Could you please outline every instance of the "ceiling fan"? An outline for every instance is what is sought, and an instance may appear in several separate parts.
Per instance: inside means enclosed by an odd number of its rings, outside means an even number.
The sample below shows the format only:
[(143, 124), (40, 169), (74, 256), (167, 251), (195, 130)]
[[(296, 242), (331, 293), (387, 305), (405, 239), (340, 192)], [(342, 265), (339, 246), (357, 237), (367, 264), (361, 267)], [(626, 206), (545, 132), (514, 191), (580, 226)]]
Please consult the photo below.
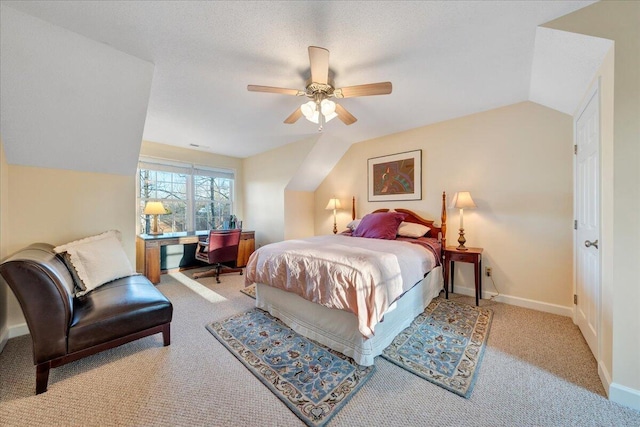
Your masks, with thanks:
[(284, 124), (293, 124), (304, 115), (309, 121), (319, 124), (319, 131), (322, 131), (323, 124), (336, 117), (349, 126), (358, 120), (342, 106), (334, 102), (329, 98), (347, 98), (365, 96), (390, 94), (392, 90), (392, 82), (384, 82), (337, 88), (329, 80), (329, 50), (320, 47), (309, 46), (308, 50), (311, 70), (311, 80), (303, 90), (254, 85), (248, 85), (247, 90), (255, 92), (273, 93), (296, 96), (305, 96), (310, 99), (284, 120)]

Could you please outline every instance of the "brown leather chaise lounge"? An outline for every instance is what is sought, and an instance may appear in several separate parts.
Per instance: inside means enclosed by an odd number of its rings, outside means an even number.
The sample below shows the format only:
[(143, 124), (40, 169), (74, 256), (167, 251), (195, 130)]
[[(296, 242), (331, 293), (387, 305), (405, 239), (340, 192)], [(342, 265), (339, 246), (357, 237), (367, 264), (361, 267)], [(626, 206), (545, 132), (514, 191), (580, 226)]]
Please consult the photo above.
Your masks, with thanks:
[(21, 305), (32, 338), (34, 363), (36, 367), (36, 395), (46, 391), (50, 369), (146, 336), (162, 332), (165, 347), (170, 344), (170, 326), (173, 308), (169, 300), (144, 276), (136, 275), (114, 280), (78, 298), (74, 296), (74, 283), (70, 273), (60, 256), (53, 253), (53, 245), (38, 243), (29, 246), (13, 255), (0, 265), (0, 272), (9, 285)]

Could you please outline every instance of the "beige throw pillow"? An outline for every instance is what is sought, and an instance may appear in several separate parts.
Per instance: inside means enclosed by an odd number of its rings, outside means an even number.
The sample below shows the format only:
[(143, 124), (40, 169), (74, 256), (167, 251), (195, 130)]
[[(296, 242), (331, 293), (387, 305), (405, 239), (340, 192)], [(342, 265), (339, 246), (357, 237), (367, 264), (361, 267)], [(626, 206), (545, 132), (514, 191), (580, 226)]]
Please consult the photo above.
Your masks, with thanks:
[(75, 272), (74, 278), (80, 279), (76, 285), (81, 289), (75, 296), (81, 296), (112, 280), (137, 274), (133, 268), (120, 242), (120, 232), (116, 230), (111, 230), (104, 233), (75, 241), (54, 248), (54, 252), (62, 254), (64, 258), (70, 262)]
[(402, 222), (399, 226), (397, 233), (399, 236), (406, 237), (416, 238), (424, 236), (430, 229), (430, 228), (421, 224), (406, 222)]

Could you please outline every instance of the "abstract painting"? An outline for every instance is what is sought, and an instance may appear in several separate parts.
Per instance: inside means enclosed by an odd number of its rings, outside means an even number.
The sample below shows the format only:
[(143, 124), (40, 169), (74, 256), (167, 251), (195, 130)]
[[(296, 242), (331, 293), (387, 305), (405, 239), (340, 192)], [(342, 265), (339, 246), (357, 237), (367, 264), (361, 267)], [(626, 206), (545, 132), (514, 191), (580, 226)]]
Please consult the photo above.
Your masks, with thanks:
[(406, 152), (373, 158), (368, 159), (368, 201), (388, 201), (421, 200), (422, 196), (421, 187), (421, 150)]

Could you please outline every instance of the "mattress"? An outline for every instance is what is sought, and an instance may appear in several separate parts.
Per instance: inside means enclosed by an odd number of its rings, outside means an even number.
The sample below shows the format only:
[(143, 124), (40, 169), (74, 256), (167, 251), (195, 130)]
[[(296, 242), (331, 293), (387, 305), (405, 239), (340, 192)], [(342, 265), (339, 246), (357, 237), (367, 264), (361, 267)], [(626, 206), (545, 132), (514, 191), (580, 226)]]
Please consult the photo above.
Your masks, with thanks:
[(373, 336), (369, 338), (364, 337), (359, 330), (357, 317), (352, 313), (342, 310), (327, 307), (308, 301), (294, 293), (289, 292), (260, 283), (256, 283), (256, 307), (263, 309), (281, 320), (295, 331), (304, 336), (354, 359), (356, 363), (365, 366), (374, 365), (374, 360), (393, 340), (397, 334), (410, 325), (413, 319), (422, 312), (432, 299), (438, 296), (443, 287), (442, 266), (437, 266), (429, 272), (425, 278), (406, 292), (389, 306), (380, 322), (375, 325)]
[(437, 263), (436, 251), (428, 238), (407, 241), (339, 236), (318, 236), (279, 242), (263, 246), (251, 255), (245, 273), (245, 284), (261, 283), (296, 294), (309, 301), (326, 307), (350, 312), (357, 316), (360, 333), (368, 338), (373, 336), (375, 327), (391, 304), (405, 292), (421, 281)]

